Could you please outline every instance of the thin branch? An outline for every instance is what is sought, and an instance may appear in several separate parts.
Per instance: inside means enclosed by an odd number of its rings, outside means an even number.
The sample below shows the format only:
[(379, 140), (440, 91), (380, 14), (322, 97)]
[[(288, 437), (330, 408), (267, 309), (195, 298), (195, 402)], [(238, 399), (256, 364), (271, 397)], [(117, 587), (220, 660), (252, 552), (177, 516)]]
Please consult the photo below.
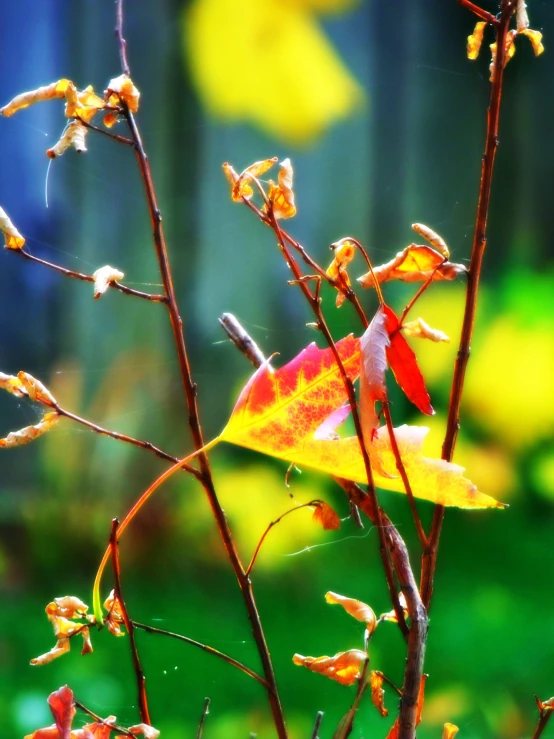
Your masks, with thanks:
[(211, 700), (206, 696), (203, 708), (197, 731), (196, 739), (202, 739), (203, 731), (204, 726), (206, 718), (209, 713), (209, 709)]
[(130, 70), (127, 58), (126, 41), (123, 36), (123, 0), (116, 0), (116, 23), (115, 32), (120, 58), (122, 72), (128, 76), (130, 76)]
[(272, 528), (279, 523), (283, 518), (292, 513), (306, 507), (312, 507), (321, 503), (322, 501), (318, 500), (314, 500), (307, 503), (298, 505), (288, 510), (276, 519), (270, 522), (257, 544), (249, 565), (246, 570), (246, 575), (250, 575), (253, 568), (262, 545)]
[(495, 27), (499, 26), (498, 25), (498, 21), (496, 17), (492, 14), (485, 10), (481, 8), (469, 0), (458, 0), (459, 4), (466, 8), (472, 12), (478, 17), (487, 22)]
[(395, 685), (382, 671), (373, 671), (382, 678), (384, 682), (388, 684), (399, 696), (402, 696), (402, 690)]
[(109, 727), (118, 732), (133, 739), (136, 739), (136, 735), (132, 733), (127, 729), (118, 724), (113, 723), (109, 723), (104, 719), (87, 707), (81, 702), (74, 697), (73, 700), (73, 704), (97, 722)]
[[(552, 705), (543, 704), (537, 697), (536, 700), (537, 706), (539, 710), (539, 718), (531, 739), (539, 739), (542, 735), (551, 718), (554, 711)], [(549, 703), (554, 701), (550, 699)]]
[(319, 729), (324, 715), (324, 711), (318, 711), (312, 732), (311, 737), (311, 739), (319, 739), (318, 734)]
[(223, 313), (219, 319), (219, 322), (229, 338), (242, 354), (246, 356), (253, 365), (258, 368), (266, 361), (263, 353), (255, 342), (244, 329), (233, 314), (227, 313)]
[(216, 656), (233, 666), (236, 667), (247, 675), (251, 677), (261, 684), (267, 689), (268, 685), (265, 679), (242, 663), (238, 661), (226, 654), (214, 648), (197, 641), (191, 638), (176, 633), (161, 629), (134, 621), (132, 622), (135, 628), (143, 630), (148, 633), (164, 635), (184, 642), (193, 646), (195, 646), (209, 654)]
[[(94, 276), (68, 269), (37, 257), (22, 249), (11, 249), (9, 253), (15, 253), (29, 260), (56, 271), (66, 276), (83, 281), (94, 283), (95, 281)], [(154, 302), (167, 303), (167, 298), (163, 295), (150, 294), (130, 288), (117, 282), (114, 282), (109, 285), (114, 289), (119, 290), (120, 292)]]
[(89, 122), (79, 118), (79, 120), (84, 126), (117, 142), (134, 147), (134, 142), (130, 139), (112, 132), (103, 128), (97, 126)]
[[(504, 68), (506, 63), (506, 40), (511, 18), (515, 9), (515, 3), (508, 0), (502, 0), (500, 17), (495, 24), (497, 48), (487, 119), (486, 139), (482, 165), (476, 221), (468, 277), (464, 314), (460, 342), (453, 374), (446, 430), (442, 451), (442, 458), (447, 461), (452, 460), (460, 423), (460, 408), (466, 370), (470, 352), (470, 344), (473, 330), (483, 258), (487, 241), (486, 231), (496, 150), (498, 145), (499, 118), (502, 94)], [(428, 609), (432, 598), (434, 576), (439, 542), (445, 508), (438, 504), (434, 510), (429, 540), (429, 545), (422, 559), (421, 592), (424, 604)], [(471, 4), (464, 0), (463, 4), (475, 12)]]
[(337, 730), (333, 736), (333, 739), (347, 739), (350, 735), (352, 731), (355, 717), (361, 699), (368, 685), (367, 678), (370, 662), (369, 657), (367, 657), (362, 673), (358, 681), (358, 688), (354, 700), (350, 709), (341, 721)]
[[(80, 424), (101, 435), (107, 436), (123, 442), (137, 446), (151, 452), (160, 458), (175, 463), (180, 462), (179, 458), (173, 456), (153, 445), (151, 442), (139, 440), (124, 434), (106, 429), (77, 415), (70, 412), (56, 404), (52, 406), (62, 416), (72, 420)], [(191, 474), (201, 481), (202, 477), (200, 472), (190, 465), (184, 463), (181, 468)]]
[[(196, 452), (205, 447), (200, 421), (197, 399), (197, 387), (193, 379), (183, 332), (183, 323), (176, 298), (161, 216), (149, 162), (134, 116), (122, 100), (122, 107), (135, 147), (135, 152), (143, 183), (152, 226), (154, 245), (163, 282), (182, 382), (188, 409), (189, 425)], [(235, 544), (227, 518), (217, 496), (207, 455), (203, 451), (198, 457), (203, 485), (228, 557), (239, 585), (267, 683), (268, 700), (279, 739), (287, 739), (287, 733), (284, 717), (270, 655), (250, 580), (246, 573)], [(120, 42), (120, 56), (124, 72), (129, 73), (123, 36), (123, 0), (117, 0), (117, 35)]]
[(121, 577), (118, 548), (118, 538), (117, 538), (119, 522), (117, 518), (113, 518), (110, 538), (111, 558), (114, 577), (114, 595), (128, 632), (130, 646), (137, 686), (139, 709), (142, 722), (148, 725), (151, 725), (146, 688), (146, 678), (140, 662), (140, 659), (136, 642), (134, 626), (128, 614), (127, 608), (123, 597), (121, 585)]

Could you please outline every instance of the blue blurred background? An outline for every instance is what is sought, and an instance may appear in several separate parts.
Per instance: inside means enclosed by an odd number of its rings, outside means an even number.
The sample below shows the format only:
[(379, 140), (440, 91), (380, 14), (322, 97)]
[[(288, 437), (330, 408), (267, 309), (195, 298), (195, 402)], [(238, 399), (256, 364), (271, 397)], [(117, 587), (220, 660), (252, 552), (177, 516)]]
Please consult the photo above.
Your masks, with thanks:
[[(278, 351), (283, 363), (314, 338), (309, 309), (296, 289), (268, 231), (248, 211), (231, 203), (220, 165), (227, 160), (238, 169), (268, 156), (292, 157), (298, 212), (289, 229), (324, 266), (330, 259), (329, 244), (346, 235), (356, 235), (380, 264), (415, 239), (409, 224), (424, 221), (447, 239), (454, 261), (467, 263), (471, 244), (488, 96), (488, 47), (474, 63), (465, 57), (465, 42), (475, 20), (452, 0), (242, 0), (129, 2), (124, 17), (133, 79), (142, 92), (138, 120), (154, 171), (207, 439), (220, 432), (251, 367), (222, 334), (217, 318), (226, 310), (235, 313), (267, 354)], [(483, 285), (463, 408), (463, 419), (456, 459), (483, 491), (511, 504), (507, 512), (448, 511), (441, 547), (428, 649), (428, 685), (421, 739), (440, 736), (444, 721), (456, 722), (464, 739), (529, 737), (535, 718), (534, 694), (546, 698), (554, 693), (554, 626), (552, 586), (554, 514), (554, 335), (549, 310), (554, 292), (552, 191), (554, 98), (552, 94), (554, 6), (546, 0), (529, 0), (531, 25), (545, 32), (546, 53), (536, 60), (525, 37), (517, 40), (517, 55), (508, 67)], [(43, 609), (53, 597), (71, 593), (89, 602), (92, 580), (115, 514), (120, 516), (165, 465), (145, 452), (98, 436), (67, 421), (33, 445), (1, 453), (0, 512), (0, 735), (16, 739), (51, 721), (45, 700), (50, 692), (66, 682), (89, 708), (129, 724), (139, 720), (127, 640), (93, 633), (94, 654), (81, 658), (78, 648), (45, 668), (29, 667), (29, 660), (53, 646), (53, 635)], [(66, 279), (4, 251), (0, 276), (0, 370), (11, 374), (23, 369), (44, 380), (65, 407), (104, 426), (151, 441), (178, 456), (191, 450), (184, 399), (164, 308), (112, 292), (93, 302), (91, 285)], [(160, 281), (140, 179), (131, 151), (101, 136), (89, 135), (86, 155), (69, 151), (48, 170), (45, 153), (65, 126), (61, 102), (44, 103), (0, 122), (0, 203), (24, 235), (33, 254), (86, 273), (108, 263), (125, 272), (127, 285), (156, 292)], [(323, 602), (327, 589), (362, 599), (379, 613), (389, 609), (374, 532), (346, 520), (339, 532), (320, 532), (304, 509), (271, 532), (255, 569), (254, 583), (293, 739), (309, 737), (318, 710), (325, 711), (320, 737), (327, 739), (352, 700), (353, 691), (292, 665), (292, 653), (322, 655), (362, 645), (358, 624)], [(132, 617), (208, 643), (255, 667), (257, 663), (242, 602), (200, 488), (184, 476), (163, 488), (126, 535), (121, 552), (126, 595)], [(64, 76), (100, 91), (120, 70), (114, 37), (115, 5), (107, 0), (22, 0), (2, 6), (0, 102)], [(205, 695), (213, 699), (205, 738), (274, 737), (265, 698), (258, 685), (220, 661), (187, 645), (139, 634), (155, 723), (165, 739), (194, 737)], [(217, 488), (246, 560), (269, 521), (291, 506), (284, 464), (231, 446), (212, 452)], [(453, 337), (450, 345), (415, 346), (438, 415), (422, 421), (393, 390), (395, 421), (429, 425), (428, 453), (439, 454), (463, 306), (464, 284), (462, 280), (429, 289), (416, 314)], [(394, 625), (383, 625), (372, 642), (372, 665), (401, 684), (405, 649)], [(308, 470), (291, 480), (295, 502), (323, 497), (347, 517), (347, 503), (331, 481)], [(0, 397), (0, 435), (38, 420), (41, 410), (5, 394)], [(396, 709), (395, 695), (388, 691), (389, 720), (364, 701), (352, 737), (385, 736)], [(419, 560), (406, 500), (394, 493), (382, 493), (382, 501)], [(359, 328), (347, 304), (338, 311), (328, 290), (323, 304), (336, 339)], [(385, 290), (390, 304), (401, 310), (414, 289), (392, 284)], [(374, 298), (363, 293), (364, 306), (371, 312)], [(421, 504), (423, 518), (428, 522), (432, 506)], [(354, 261), (352, 277), (364, 268)]]

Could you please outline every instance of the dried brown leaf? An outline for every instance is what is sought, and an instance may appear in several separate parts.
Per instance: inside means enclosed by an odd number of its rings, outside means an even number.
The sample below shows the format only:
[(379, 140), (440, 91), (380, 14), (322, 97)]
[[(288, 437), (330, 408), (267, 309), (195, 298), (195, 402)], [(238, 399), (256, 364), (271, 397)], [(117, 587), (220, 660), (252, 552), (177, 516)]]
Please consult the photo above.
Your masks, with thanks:
[(517, 32), (527, 37), (531, 42), (534, 53), (537, 57), (544, 52), (544, 46), (542, 43), (542, 33), (538, 31), (527, 28), (525, 28)]
[(5, 437), (0, 440), (0, 448), (11, 448), (24, 445), (33, 441), (54, 427), (59, 421), (61, 417), (57, 412), (46, 413), (39, 423), (25, 427), (15, 432), (11, 432)]
[(25, 238), (21, 235), (7, 215), (5, 211), (0, 207), (0, 230), (3, 233), (5, 242), (4, 244), (5, 248), (16, 250), (21, 249), (25, 243)]
[(477, 22), (473, 32), (467, 39), (467, 55), (468, 59), (473, 60), (477, 59), (482, 43), (484, 34), (484, 30), (487, 24), (484, 20)]
[(5, 106), (0, 109), (0, 113), (7, 117), (38, 102), (53, 99), (62, 99), (66, 97), (66, 92), (69, 86), (74, 85), (69, 79), (61, 79), (61, 80), (28, 92), (22, 93), (15, 97)]
[(19, 377), (4, 374), (0, 372), (0, 388), (18, 397), (24, 397), (28, 394)]
[(117, 107), (123, 101), (131, 113), (138, 112), (140, 94), (129, 76), (125, 74), (123, 74), (109, 81), (106, 91), (105, 92), (105, 100), (108, 106)]
[(255, 162), (243, 170), (238, 176), (232, 166), (227, 163), (222, 164), (226, 176), (231, 186), (231, 192), (232, 200), (239, 203), (243, 198), (249, 200), (253, 195), (253, 190), (249, 183), (258, 178), (278, 162), (278, 156), (272, 158)]
[(312, 517), (313, 521), (321, 525), (324, 530), (336, 530), (340, 528), (341, 524), (341, 519), (330, 505), (323, 501), (319, 501), (315, 507), (314, 512)]
[(432, 277), (433, 281), (448, 280), (454, 280), (459, 274), (467, 272), (466, 268), (462, 265), (448, 262), (440, 253), (428, 246), (411, 244), (399, 253), (390, 261), (373, 269), (373, 273), (369, 272), (358, 278), (358, 282), (365, 288), (374, 287), (375, 278), (380, 283), (396, 279), (407, 282), (425, 281)]
[(428, 226), (420, 223), (414, 223), (411, 228), (424, 238), (447, 259), (450, 257), (450, 251), (444, 239)]
[(32, 400), (53, 407), (57, 406), (57, 401), (49, 390), (45, 386), (44, 384), (30, 374), (20, 370), (17, 377), (18, 380), (28, 396)]
[(73, 147), (79, 153), (87, 151), (85, 138), (88, 130), (80, 121), (76, 120), (68, 124), (58, 142), (51, 148), (46, 151), (47, 156), (52, 159), (62, 155), (68, 148)]
[(113, 589), (104, 603), (104, 608), (107, 610), (108, 614), (105, 619), (105, 623), (109, 631), (115, 636), (124, 636), (124, 633), (119, 626), (124, 623), (121, 605), (118, 599), (116, 597)]
[(273, 205), (273, 213), (276, 218), (292, 218), (296, 213), (295, 196), (292, 188), (293, 178), (293, 170), (289, 157), (282, 161), (278, 176), (278, 184), (276, 185), (270, 181), (269, 199)]
[(357, 620), (365, 623), (367, 630), (370, 635), (375, 630), (377, 622), (376, 616), (372, 608), (368, 605), (361, 601), (343, 596), (330, 591), (325, 594), (326, 602), (330, 604), (338, 604), (342, 606), (346, 612)]
[(380, 672), (370, 671), (369, 682), (371, 690), (371, 699), (373, 704), (378, 710), (381, 716), (384, 717), (388, 716), (389, 711), (384, 707), (384, 695), (385, 695), (383, 687), (384, 680), (383, 676)]

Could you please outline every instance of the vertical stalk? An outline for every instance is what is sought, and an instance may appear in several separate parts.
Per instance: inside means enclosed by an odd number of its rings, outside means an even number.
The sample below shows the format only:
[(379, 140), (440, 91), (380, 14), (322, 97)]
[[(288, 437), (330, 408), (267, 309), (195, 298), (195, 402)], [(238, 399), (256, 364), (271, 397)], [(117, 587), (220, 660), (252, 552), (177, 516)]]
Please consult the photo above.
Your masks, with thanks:
[[(470, 265), (468, 272), (466, 299), (460, 342), (454, 369), (449, 406), (446, 432), (441, 457), (448, 462), (452, 460), (458, 432), (460, 425), (459, 415), (466, 369), (470, 353), (470, 343), (473, 330), (483, 258), (486, 246), (486, 231), (495, 158), (498, 142), (499, 119), (503, 85), (503, 75), (506, 62), (506, 42), (510, 21), (515, 9), (514, 0), (502, 0), (499, 17), (491, 21), (496, 29), (497, 52), (494, 66), (487, 120), (485, 147), (482, 162), (479, 196)], [(434, 511), (428, 546), (422, 558), (421, 593), (424, 605), (428, 608), (432, 599), (435, 568), (441, 530), (445, 508), (437, 504)], [(466, 0), (459, 0), (461, 4), (476, 12), (474, 4)]]

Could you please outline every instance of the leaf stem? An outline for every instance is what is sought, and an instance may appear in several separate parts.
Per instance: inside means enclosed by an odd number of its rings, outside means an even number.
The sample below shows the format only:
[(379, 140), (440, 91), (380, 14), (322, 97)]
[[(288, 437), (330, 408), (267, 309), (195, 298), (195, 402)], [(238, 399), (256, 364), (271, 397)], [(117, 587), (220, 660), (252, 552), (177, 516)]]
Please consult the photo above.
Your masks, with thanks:
[(146, 678), (142, 668), (136, 642), (134, 626), (128, 614), (127, 608), (123, 597), (121, 583), (121, 576), (118, 547), (118, 532), (119, 522), (117, 518), (113, 518), (110, 539), (110, 547), (112, 567), (114, 576), (114, 592), (115, 598), (118, 603), (122, 617), (128, 632), (130, 646), (137, 686), (139, 709), (142, 722), (148, 725), (151, 725), (146, 688)]
[[(473, 243), (468, 274), (465, 307), (459, 347), (455, 364), (450, 397), (446, 430), (442, 451), (442, 458), (447, 461), (452, 460), (460, 424), (460, 408), (476, 310), (483, 258), (487, 241), (486, 231), (496, 150), (498, 146), (499, 119), (502, 95), (504, 69), (506, 62), (506, 40), (511, 18), (515, 10), (515, 3), (511, 0), (502, 0), (499, 19), (495, 21), (497, 52), (493, 72), (489, 105), (487, 113), (487, 126)], [(421, 589), (423, 603), (429, 608), (433, 592), (433, 583), (440, 536), (445, 509), (442, 505), (437, 505), (434, 510), (429, 539), (429, 545), (422, 558)], [(462, 4), (476, 13), (474, 5), (463, 0)]]

